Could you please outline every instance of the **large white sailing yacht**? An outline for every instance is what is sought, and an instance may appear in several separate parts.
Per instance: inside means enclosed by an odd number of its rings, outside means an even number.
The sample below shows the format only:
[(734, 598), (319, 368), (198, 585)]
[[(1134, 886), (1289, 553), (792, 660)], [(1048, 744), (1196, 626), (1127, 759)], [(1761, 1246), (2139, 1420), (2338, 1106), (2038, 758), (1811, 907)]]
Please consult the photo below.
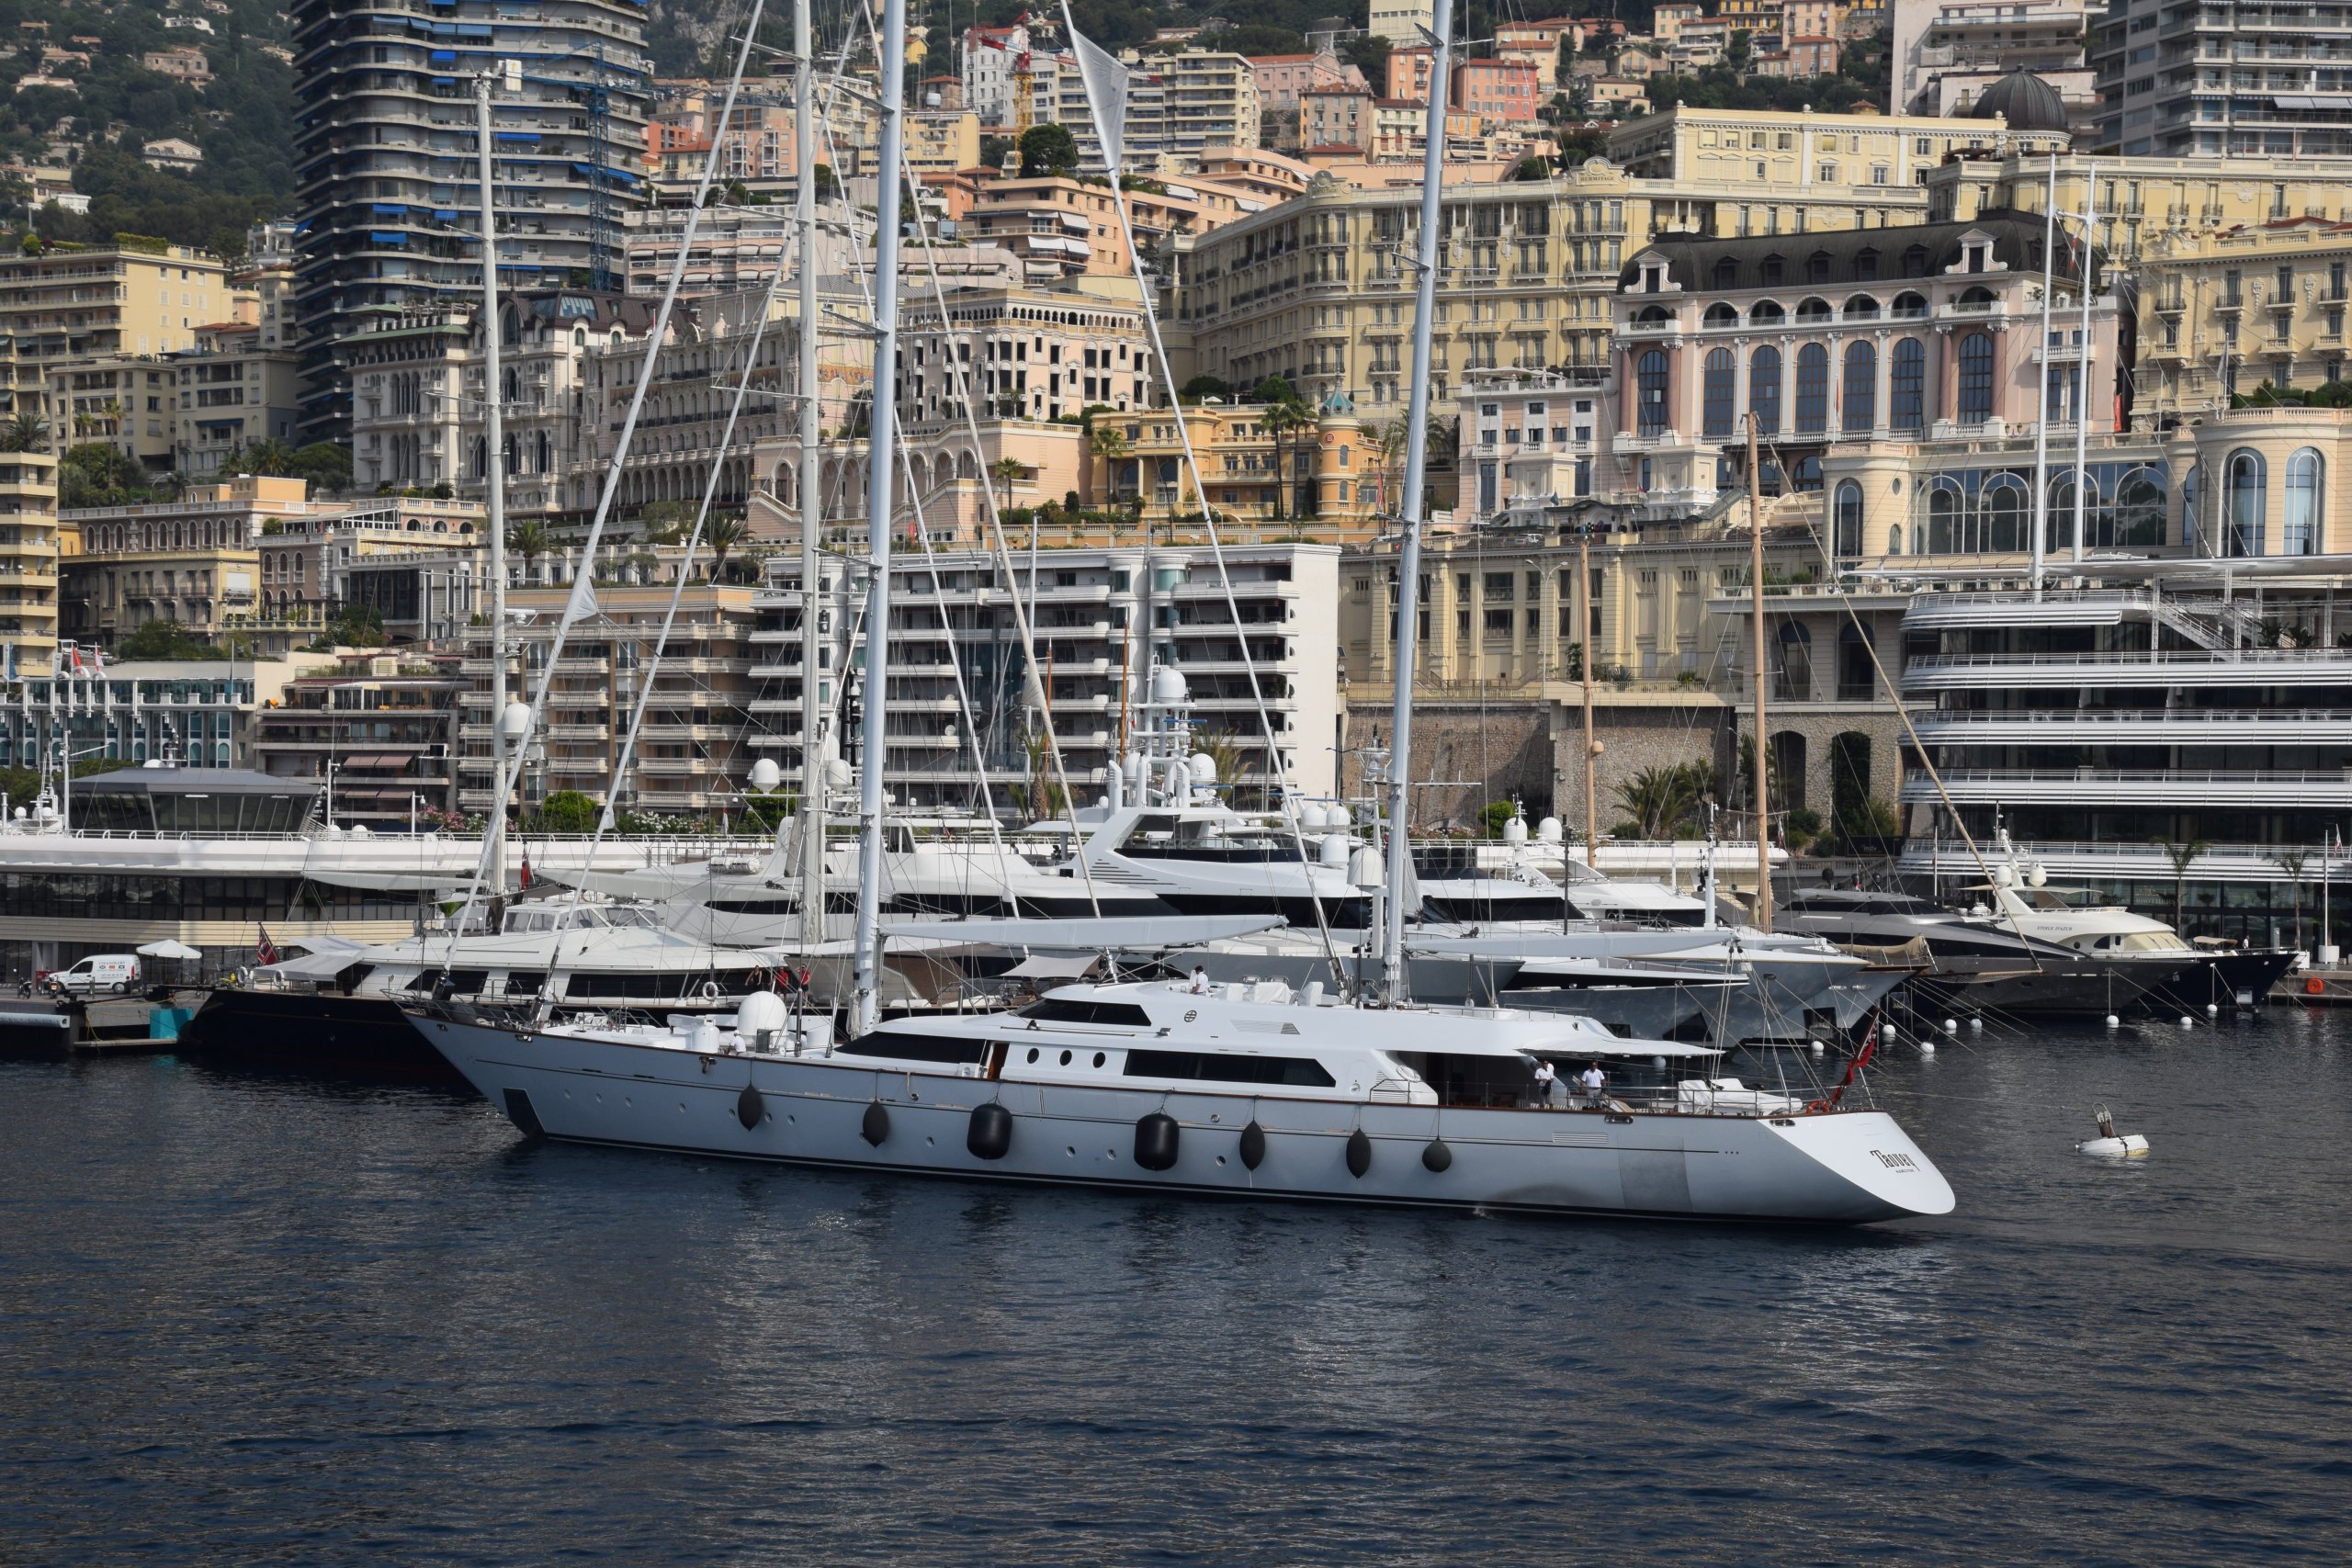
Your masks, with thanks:
[[(888, 619), (881, 605), (891, 548), (892, 400), (873, 405), (867, 669), (856, 946), (860, 992), (844, 1031), (765, 993), (744, 998), (732, 1020), (623, 1024), (492, 1019), (432, 1002), (410, 1010), (416, 1029), (528, 1135), (853, 1168), (1159, 1190), (1558, 1213), (1852, 1223), (1951, 1212), (1951, 1188), (1891, 1117), (1865, 1103), (1867, 1047), (1836, 1085), (1758, 1086), (1719, 1076), (1720, 1053), (1664, 1041), (1625, 1041), (1581, 1017), (1413, 1003), (1403, 992), (1396, 921), (1383, 931), (1384, 986), (1340, 1000), (1319, 986), (1157, 981), (1064, 986), (1016, 1014), (878, 1020)], [(1421, 227), (1413, 417), (1425, 423), (1451, 0), (1435, 0), (1433, 93)], [(905, 50), (905, 0), (885, 0), (880, 38), (878, 212), (899, 210)], [(874, 385), (894, 385), (899, 232), (886, 220), (877, 231)], [(1116, 126), (1120, 67), (1080, 43), (1097, 127)], [(1398, 708), (1411, 702), (1410, 604), (1399, 620)], [(1420, 443), (1412, 442), (1405, 529), (1418, 539)], [(1408, 870), (1392, 858), (1393, 876), (1371, 913), (1404, 906)], [(1116, 135), (1105, 137), (1114, 202), (1125, 227)], [(1563, 1106), (1556, 1079), (1571, 1073), (1584, 1089)], [(1347, 885), (1375, 885), (1366, 865)]]

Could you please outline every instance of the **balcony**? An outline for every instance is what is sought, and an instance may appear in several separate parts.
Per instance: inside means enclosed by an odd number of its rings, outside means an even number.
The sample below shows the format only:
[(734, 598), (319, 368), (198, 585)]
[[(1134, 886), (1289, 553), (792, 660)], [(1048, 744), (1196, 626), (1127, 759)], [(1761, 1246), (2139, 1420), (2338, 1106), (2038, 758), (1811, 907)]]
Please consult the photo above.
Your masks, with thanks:
[(2172, 746), (2177, 745), (2352, 745), (2352, 711), (2317, 711), (2307, 709), (2124, 709), (2090, 711), (1941, 711), (1918, 715), (1913, 724), (1922, 743), (1945, 746), (2023, 745)]
[(1936, 655), (1911, 660), (1901, 675), (1905, 691), (1919, 693), (1985, 689), (2352, 685), (2352, 649), (2241, 649), (2222, 651), (2185, 650), (2155, 653), (1992, 654)]
[(1948, 797), (1954, 804), (2014, 807), (2020, 805), (2143, 807), (2158, 802), (2169, 808), (2234, 807), (2274, 808), (2289, 801), (2305, 808), (2346, 809), (2352, 807), (2352, 771), (2117, 771), (2081, 768), (2071, 770), (1943, 770), (1941, 792), (1925, 772), (1907, 773), (1899, 795), (1904, 804), (1935, 805)]

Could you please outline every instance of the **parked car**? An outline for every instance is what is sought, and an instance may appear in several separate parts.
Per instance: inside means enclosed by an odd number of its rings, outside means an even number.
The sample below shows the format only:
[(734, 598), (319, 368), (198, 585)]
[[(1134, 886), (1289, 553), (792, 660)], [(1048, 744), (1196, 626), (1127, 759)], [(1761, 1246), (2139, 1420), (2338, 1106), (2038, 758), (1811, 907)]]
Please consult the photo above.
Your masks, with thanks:
[(88, 956), (67, 969), (51, 972), (43, 982), (51, 990), (68, 995), (129, 992), (143, 984), (142, 961), (134, 953), (104, 953)]

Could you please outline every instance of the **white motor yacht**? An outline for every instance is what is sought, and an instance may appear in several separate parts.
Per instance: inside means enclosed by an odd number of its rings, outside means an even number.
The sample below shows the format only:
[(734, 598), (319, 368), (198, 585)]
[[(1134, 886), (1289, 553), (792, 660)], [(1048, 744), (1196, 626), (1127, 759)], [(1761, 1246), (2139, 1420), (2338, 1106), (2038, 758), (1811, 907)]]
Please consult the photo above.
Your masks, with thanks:
[[(1066, 986), (1014, 1014), (899, 1019), (837, 1042), (823, 1019), (793, 1019), (776, 997), (748, 998), (734, 1018), (636, 1027), (492, 1021), (431, 1004), (409, 1010), (416, 1029), (526, 1134), (582, 1142), (841, 1168), (1193, 1193), (1538, 1213), (1849, 1224), (1951, 1213), (1955, 1199), (1944, 1177), (1888, 1114), (1822, 1087), (1748, 1084), (1718, 1075), (1719, 1053), (1668, 1042), (1623, 1040), (1583, 1019), (1506, 1010), (1352, 1006), (1273, 981), (1196, 990), (1179, 981)], [(1539, 1062), (1567, 1084), (1597, 1065), (1607, 1084), (1597, 1095), (1542, 1091)]]

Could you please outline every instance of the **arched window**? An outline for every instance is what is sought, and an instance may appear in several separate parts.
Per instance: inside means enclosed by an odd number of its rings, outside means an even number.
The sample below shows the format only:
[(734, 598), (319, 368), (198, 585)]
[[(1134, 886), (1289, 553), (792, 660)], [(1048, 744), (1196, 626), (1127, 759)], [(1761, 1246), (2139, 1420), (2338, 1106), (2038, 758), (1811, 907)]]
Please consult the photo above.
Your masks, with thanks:
[(1834, 502), (1832, 536), (1834, 553), (1842, 560), (1859, 557), (1862, 551), (1862, 494), (1858, 481), (1846, 479), (1837, 487)]
[(1923, 318), (1928, 313), (1925, 297), (1916, 292), (1904, 292), (1896, 296), (1891, 308), (1891, 315), (1899, 318)]
[(1924, 428), (1925, 398), (1924, 345), (1917, 338), (1904, 338), (1894, 344), (1891, 358), (1890, 423), (1895, 431), (1915, 432)]
[(1782, 322), (1785, 319), (1785, 310), (1777, 302), (1769, 299), (1756, 302), (1749, 310), (1750, 323), (1760, 325)]
[(1737, 326), (1740, 315), (1736, 308), (1726, 303), (1719, 302), (1707, 308), (1703, 317), (1703, 325), (1712, 328), (1725, 328)]
[(1845, 356), (1841, 426), (1849, 434), (1865, 434), (1872, 428), (1875, 417), (1876, 357), (1874, 345), (1863, 340), (1849, 344)]
[(1976, 332), (1962, 338), (1958, 347), (1957, 416), (1962, 425), (1981, 425), (1991, 418), (1994, 388), (1993, 343), (1989, 334)]
[(1887, 552), (1890, 557), (1898, 557), (1904, 554), (1905, 546), (1904, 528), (1899, 525), (1890, 526), (1888, 537)]
[(1832, 320), (1834, 312), (1826, 300), (1817, 297), (1810, 297), (1799, 302), (1794, 318), (1801, 322), (1818, 322)]
[[(2074, 472), (2068, 471), (2052, 477), (2049, 488), (2045, 533), (2045, 550), (2052, 555), (2071, 553), (2075, 532), (2075, 514), (2076, 490)], [(2084, 537), (2086, 548), (2092, 547), (2095, 533), (2086, 509)]]
[(1796, 366), (1795, 429), (1798, 434), (1818, 434), (1826, 430), (1829, 353), (1826, 345), (1813, 342), (1799, 348)]
[(1993, 554), (2020, 553), (2030, 548), (2031, 501), (2028, 485), (2012, 476), (1998, 476), (1986, 486), (1980, 504), (1984, 525), (1978, 547)]
[(1845, 319), (1851, 321), (1876, 320), (1881, 312), (1880, 304), (1874, 297), (1865, 294), (1851, 297), (1845, 304), (1842, 312)]
[(1940, 555), (1957, 553), (1967, 548), (1964, 523), (1967, 500), (1958, 482), (1946, 475), (1932, 479), (1926, 493), (1927, 512), (1924, 538), (1918, 545), (1923, 554)]
[(1816, 453), (1807, 453), (1793, 459), (1789, 468), (1789, 490), (1794, 493), (1817, 493), (1824, 486), (1821, 459)]
[(2260, 557), (2265, 551), (2267, 469), (2261, 456), (2251, 449), (2241, 448), (2231, 454), (2226, 470), (2226, 519), (2222, 552), (2229, 556)]
[(2113, 508), (2113, 536), (2108, 543), (2122, 548), (2153, 548), (2165, 543), (2165, 485), (2160, 470), (2143, 467), (2125, 474), (2116, 488)]
[(1668, 372), (1667, 355), (1661, 351), (1653, 349), (1644, 353), (1637, 361), (1638, 433), (1643, 435), (1657, 435), (1668, 428)]
[(1726, 438), (1733, 434), (1736, 427), (1735, 395), (1735, 360), (1733, 351), (1725, 346), (1710, 350), (1705, 359), (1702, 398), (1703, 434), (1710, 438)]
[(1674, 320), (1673, 312), (1661, 306), (1651, 305), (1644, 308), (1636, 316), (1634, 323), (1638, 326), (1662, 329), (1671, 325)]
[(1781, 622), (1778, 636), (1781, 653), (1777, 697), (1782, 701), (1810, 701), (1812, 692), (1811, 637), (1808, 628), (1800, 621), (1790, 619)]
[(2182, 482), (2182, 517), (2181, 544), (2195, 555), (2204, 555), (2205, 521), (2199, 512), (2199, 502), (2204, 487), (2202, 464), (2191, 467)]
[(1753, 351), (1750, 368), (1750, 412), (1754, 419), (1754, 429), (1758, 435), (1770, 435), (1779, 433), (1781, 423), (1782, 366), (1781, 354), (1775, 346), (1764, 345)]
[(2324, 459), (2317, 450), (2306, 447), (2296, 450), (2290, 459), (2286, 479), (2281, 544), (2283, 554), (2306, 555), (2322, 553)]

